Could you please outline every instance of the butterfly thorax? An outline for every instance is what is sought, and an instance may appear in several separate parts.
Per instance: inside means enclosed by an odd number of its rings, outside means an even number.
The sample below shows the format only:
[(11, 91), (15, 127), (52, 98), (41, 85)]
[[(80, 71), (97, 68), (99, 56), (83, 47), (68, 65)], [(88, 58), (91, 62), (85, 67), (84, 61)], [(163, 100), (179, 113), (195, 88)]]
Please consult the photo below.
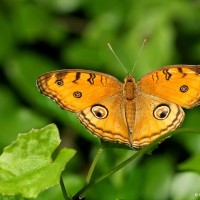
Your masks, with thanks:
[(130, 75), (129, 75), (125, 78), (124, 83), (124, 96), (125, 96), (127, 100), (133, 100), (135, 96), (135, 92), (136, 86), (135, 79)]
[[(125, 112), (127, 123), (129, 129), (129, 133), (132, 134), (133, 126), (134, 128), (135, 118), (135, 96), (136, 86), (135, 79), (130, 75), (128, 75), (125, 79), (123, 87), (124, 99)], [(133, 137), (130, 137), (130, 141), (131, 139)]]

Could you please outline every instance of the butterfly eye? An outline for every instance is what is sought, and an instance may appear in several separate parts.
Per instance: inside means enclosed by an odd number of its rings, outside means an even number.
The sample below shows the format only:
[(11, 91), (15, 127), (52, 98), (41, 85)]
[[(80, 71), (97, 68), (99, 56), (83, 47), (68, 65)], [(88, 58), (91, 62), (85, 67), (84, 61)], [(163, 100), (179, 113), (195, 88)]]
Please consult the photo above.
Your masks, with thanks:
[(93, 107), (92, 105), (91, 111), (95, 117), (99, 119), (103, 119), (107, 117), (108, 113), (108, 110), (102, 105), (94, 105)]
[(169, 106), (165, 104), (162, 104), (158, 106), (154, 109), (153, 114), (155, 118), (159, 120), (163, 120), (167, 118), (170, 113), (170, 111), (171, 111)]

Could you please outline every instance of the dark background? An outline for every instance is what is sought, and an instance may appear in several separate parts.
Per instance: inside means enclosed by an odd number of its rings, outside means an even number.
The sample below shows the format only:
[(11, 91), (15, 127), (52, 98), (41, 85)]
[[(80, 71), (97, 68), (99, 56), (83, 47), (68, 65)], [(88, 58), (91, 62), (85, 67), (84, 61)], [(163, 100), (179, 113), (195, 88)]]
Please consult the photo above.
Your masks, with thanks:
[[(73, 194), (82, 187), (86, 173), (94, 155), (99, 147), (99, 140), (86, 131), (73, 114), (62, 110), (52, 101), (41, 95), (36, 86), (36, 78), (40, 75), (51, 70), (75, 68), (80, 69), (88, 69), (108, 73), (123, 81), (125, 73), (107, 46), (109, 41), (126, 69), (130, 72), (136, 60), (144, 39), (147, 38), (147, 42), (135, 67), (133, 74), (137, 80), (143, 75), (162, 66), (174, 64), (200, 64), (200, 1), (190, 0), (171, 0), (165, 1), (153, 0), (149, 1), (143, 0), (138, 1), (123, 0), (31, 0), (0, 0), (0, 148), (2, 153), (4, 147), (14, 141), (19, 133), (27, 132), (34, 128), (41, 128), (50, 123), (56, 123), (60, 131), (63, 146), (77, 149), (77, 154), (68, 167), (65, 174), (65, 182), (69, 193)], [(179, 171), (179, 165), (193, 156), (200, 153), (200, 134), (191, 133), (183, 130), (199, 130), (200, 108), (197, 107), (191, 110), (186, 110), (186, 118), (180, 132), (163, 142), (151, 155), (147, 155), (126, 167), (89, 190), (86, 194), (87, 199), (128, 199), (132, 200), (141, 199), (155, 200), (170, 199), (197, 199), (194, 193), (200, 193), (200, 176), (193, 172)], [(108, 171), (113, 166), (134, 153), (126, 149), (110, 148), (103, 152), (98, 163), (94, 176), (98, 176)], [(60, 188), (55, 187), (41, 194), (37, 199), (62, 199)]]

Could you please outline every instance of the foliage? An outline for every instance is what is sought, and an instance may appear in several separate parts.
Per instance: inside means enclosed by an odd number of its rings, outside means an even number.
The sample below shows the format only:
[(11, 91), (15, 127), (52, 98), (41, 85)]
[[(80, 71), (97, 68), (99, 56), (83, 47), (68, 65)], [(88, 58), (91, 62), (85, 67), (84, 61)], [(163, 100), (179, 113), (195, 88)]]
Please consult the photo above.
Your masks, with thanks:
[[(122, 80), (125, 74), (107, 46), (109, 41), (125, 67), (130, 71), (137, 57), (140, 48), (145, 38), (148, 40), (134, 69), (134, 75), (137, 79), (146, 73), (161, 66), (173, 64), (200, 64), (200, 5), (198, 1), (180, 0), (125, 1), (115, 0), (45, 0), (41, 1), (37, 0), (0, 0), (0, 35), (1, 41), (0, 52), (0, 148), (2, 153), (4, 147), (14, 141), (19, 132), (27, 132), (33, 128), (40, 128), (52, 122), (58, 125), (62, 140), (62, 146), (71, 147), (77, 149), (77, 155), (70, 163), (63, 175), (64, 182), (68, 193), (72, 196), (83, 187), (86, 174), (99, 146), (99, 140), (87, 132), (80, 124), (74, 114), (61, 110), (56, 104), (39, 93), (35, 84), (36, 78), (43, 73), (53, 70), (65, 68), (81, 68), (99, 71), (108, 73)], [(200, 107), (186, 111), (186, 118), (179, 132), (163, 142), (149, 155), (144, 155), (111, 176), (91, 188), (85, 193), (86, 199), (129, 199), (133, 200), (142, 199), (173, 199), (178, 200), (187, 199), (196, 199), (200, 193), (199, 161), (200, 147), (199, 123)], [(93, 175), (92, 180), (108, 172), (114, 166), (131, 156), (135, 152), (121, 148), (106, 148), (100, 156)], [(36, 199), (62, 199), (60, 188), (56, 186), (41, 193)]]
[(20, 194), (24, 197), (29, 198), (37, 197), (40, 192), (46, 189), (59, 183), (61, 173), (64, 169), (66, 164), (71, 158), (75, 154), (75, 150), (66, 149), (62, 149), (52, 161), (52, 155), (55, 150), (58, 146), (60, 142), (59, 134), (57, 129), (54, 125), (50, 125), (40, 130), (33, 130), (26, 134), (20, 134), (15, 142), (9, 146), (5, 148), (3, 153), (0, 158), (0, 193), (4, 195), (16, 195)]

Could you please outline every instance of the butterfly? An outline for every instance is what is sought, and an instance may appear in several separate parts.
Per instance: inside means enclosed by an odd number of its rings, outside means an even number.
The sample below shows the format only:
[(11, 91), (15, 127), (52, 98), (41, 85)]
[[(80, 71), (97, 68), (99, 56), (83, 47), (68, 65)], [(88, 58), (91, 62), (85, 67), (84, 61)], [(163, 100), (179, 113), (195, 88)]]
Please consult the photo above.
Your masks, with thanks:
[(40, 76), (37, 80), (37, 85), (41, 93), (51, 98), (63, 109), (76, 113), (80, 121), (90, 132), (104, 140), (113, 142), (117, 142), (128, 145), (134, 148), (140, 148), (147, 145), (160, 136), (172, 131), (179, 127), (183, 121), (185, 115), (182, 107), (188, 109), (200, 104), (200, 65), (171, 65), (156, 70), (145, 75), (137, 82), (132, 75), (127, 75), (122, 83), (113, 76), (103, 73), (87, 70), (76, 69), (52, 71)]

